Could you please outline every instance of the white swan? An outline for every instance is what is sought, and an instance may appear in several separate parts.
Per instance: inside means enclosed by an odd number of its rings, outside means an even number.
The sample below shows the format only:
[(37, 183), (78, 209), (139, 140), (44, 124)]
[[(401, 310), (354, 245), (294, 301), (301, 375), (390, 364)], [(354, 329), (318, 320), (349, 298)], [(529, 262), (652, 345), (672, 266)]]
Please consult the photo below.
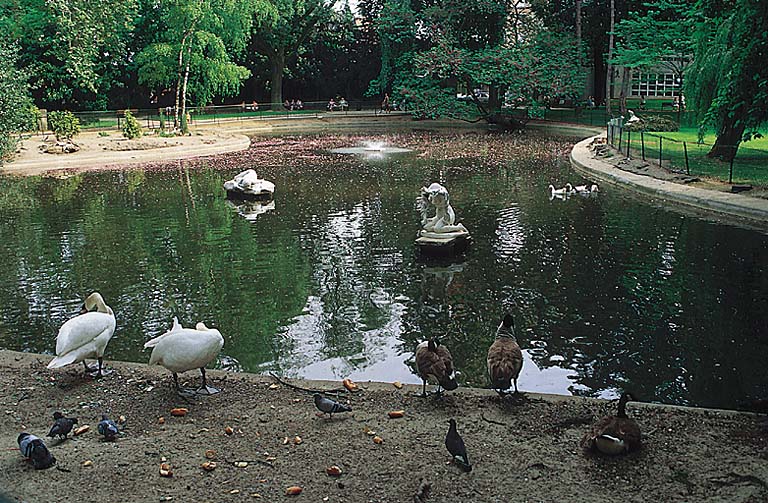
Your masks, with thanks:
[(551, 184), (548, 186), (549, 196), (550, 201), (556, 198), (561, 199), (566, 199), (573, 189), (570, 183), (567, 183), (565, 187), (557, 189)]
[[(102, 297), (98, 292), (94, 292), (85, 299), (83, 309), (79, 315), (69, 320), (62, 325), (59, 331), (56, 342), (56, 357), (46, 366), (50, 369), (62, 367), (69, 364), (83, 362), (87, 373), (96, 372), (96, 377), (103, 376), (103, 357), (106, 347), (114, 332), (116, 324), (114, 313), (110, 307), (106, 305)], [(85, 362), (86, 358), (95, 358), (99, 361), (97, 369), (90, 368)], [(96, 312), (90, 312), (95, 306)]]
[[(202, 322), (198, 323), (195, 329), (189, 328), (184, 328), (179, 324), (178, 319), (174, 316), (172, 328), (168, 332), (145, 343), (144, 348), (153, 348), (149, 363), (150, 365), (157, 364), (161, 365), (172, 372), (177, 392), (182, 396), (190, 396), (196, 394), (212, 394), (219, 393), (219, 389), (207, 385), (205, 370), (205, 366), (216, 358), (224, 343), (221, 333), (216, 329), (209, 328)], [(177, 374), (197, 368), (201, 369), (202, 381), (200, 388), (196, 390), (183, 389), (179, 387)]]

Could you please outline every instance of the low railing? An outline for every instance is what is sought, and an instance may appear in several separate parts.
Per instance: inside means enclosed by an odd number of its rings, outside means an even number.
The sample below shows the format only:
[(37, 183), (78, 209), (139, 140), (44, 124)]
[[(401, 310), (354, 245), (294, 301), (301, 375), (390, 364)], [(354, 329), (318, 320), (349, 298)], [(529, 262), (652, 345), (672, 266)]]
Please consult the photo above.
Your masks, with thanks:
[[(659, 165), (673, 172), (694, 176), (706, 176), (733, 183), (755, 183), (761, 185), (768, 185), (768, 151), (746, 147), (742, 145), (719, 145), (730, 159), (726, 161), (708, 157), (714, 145), (701, 139), (694, 142), (679, 140), (663, 134), (640, 131), (632, 131), (618, 120), (608, 123), (606, 130), (607, 140), (620, 154), (629, 158), (640, 159)], [(731, 155), (729, 148), (736, 154)]]

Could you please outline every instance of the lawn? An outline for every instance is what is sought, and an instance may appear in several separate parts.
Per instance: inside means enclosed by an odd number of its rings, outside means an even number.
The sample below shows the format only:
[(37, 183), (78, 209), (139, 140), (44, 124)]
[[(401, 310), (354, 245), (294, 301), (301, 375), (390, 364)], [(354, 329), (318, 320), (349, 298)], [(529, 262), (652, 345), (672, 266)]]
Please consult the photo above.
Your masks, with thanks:
[[(730, 174), (730, 163), (706, 157), (716, 139), (713, 131), (706, 134), (701, 144), (698, 143), (698, 132), (696, 128), (684, 127), (677, 132), (645, 133), (641, 136), (638, 132), (630, 134), (629, 141), (633, 157), (641, 157), (645, 155), (645, 159), (658, 161), (661, 156), (663, 166), (675, 171), (686, 172), (696, 176), (706, 176), (729, 182)], [(746, 183), (758, 186), (768, 186), (768, 139), (760, 138), (740, 145), (737, 155), (733, 163), (733, 183)], [(621, 142), (622, 150), (626, 149), (627, 137), (623, 136)], [(686, 166), (686, 148), (688, 161)]]

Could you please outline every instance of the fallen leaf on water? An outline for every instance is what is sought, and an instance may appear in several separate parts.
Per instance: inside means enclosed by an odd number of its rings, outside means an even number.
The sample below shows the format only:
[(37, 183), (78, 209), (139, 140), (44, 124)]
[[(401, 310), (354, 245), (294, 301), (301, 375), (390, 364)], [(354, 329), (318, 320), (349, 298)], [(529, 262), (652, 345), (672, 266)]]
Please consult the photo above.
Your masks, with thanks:
[(326, 472), (329, 476), (338, 477), (341, 475), (342, 471), (339, 466), (333, 465), (331, 466), (326, 468)]
[(291, 486), (286, 489), (286, 495), (298, 495), (302, 492), (302, 488), (298, 486)]

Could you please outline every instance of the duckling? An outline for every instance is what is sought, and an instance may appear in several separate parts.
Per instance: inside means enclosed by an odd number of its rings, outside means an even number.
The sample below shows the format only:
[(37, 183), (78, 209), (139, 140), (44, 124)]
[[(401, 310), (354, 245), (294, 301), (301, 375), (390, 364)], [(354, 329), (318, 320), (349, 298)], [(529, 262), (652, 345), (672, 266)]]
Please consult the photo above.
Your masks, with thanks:
[(515, 394), (519, 393), (517, 386), (517, 381), (523, 365), (523, 356), (514, 334), (514, 321), (511, 314), (506, 314), (497, 330), (495, 340), (488, 350), (487, 365), (492, 387), (499, 395), (504, 396), (504, 392), (509, 389), (514, 381)]
[(458, 384), (456, 381), (451, 354), (445, 346), (441, 345), (435, 340), (431, 340), (420, 343), (417, 347), (415, 355), (415, 359), (417, 371), (423, 380), (423, 388), (422, 397), (427, 397), (426, 388), (427, 379), (432, 377), (438, 381), (437, 395), (441, 394), (441, 387), (448, 391), (457, 390)]
[(639, 426), (635, 420), (627, 417), (625, 408), (628, 401), (635, 401), (634, 397), (628, 392), (623, 392), (618, 403), (618, 410), (615, 416), (606, 416), (595, 424), (591, 431), (584, 435), (580, 444), (582, 448), (610, 455), (619, 455), (639, 450), (641, 446), (641, 435)]

